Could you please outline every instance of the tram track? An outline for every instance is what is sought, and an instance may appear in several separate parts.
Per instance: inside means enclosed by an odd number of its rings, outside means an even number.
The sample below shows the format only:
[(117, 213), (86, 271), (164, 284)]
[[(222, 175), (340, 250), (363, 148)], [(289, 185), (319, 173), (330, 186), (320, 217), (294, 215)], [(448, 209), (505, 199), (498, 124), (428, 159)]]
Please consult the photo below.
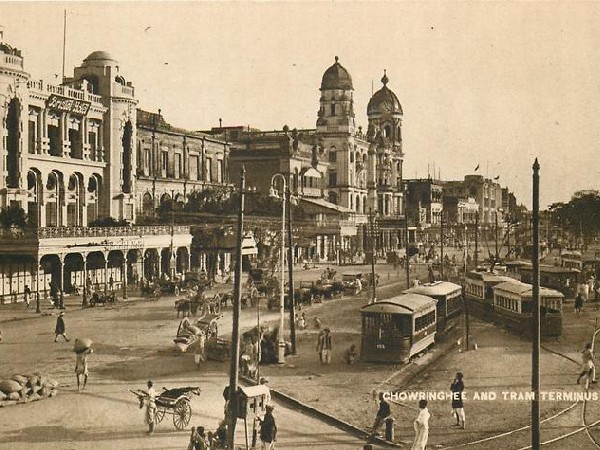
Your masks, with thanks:
[[(596, 437), (590, 430), (600, 424), (600, 419), (588, 423), (586, 418), (589, 402), (584, 399), (583, 401), (575, 401), (567, 407), (547, 418), (540, 421), (540, 426), (543, 426), (546, 434), (554, 435), (540, 443), (542, 446), (553, 447), (553, 444), (560, 443), (558, 449), (565, 448), (563, 440), (578, 436), (583, 432), (587, 437), (587, 442), (590, 442), (596, 449), (600, 449), (600, 436)], [(509, 440), (501, 447), (509, 449), (508, 445), (517, 443), (521, 440), (530, 438), (522, 435), (531, 429), (531, 425), (526, 425), (521, 427), (476, 440), (444, 447), (445, 450), (464, 448), (491, 448), (487, 445), (493, 442), (494, 447), (501, 445), (503, 440)], [(569, 356), (557, 351), (544, 346), (540, 346), (543, 350), (574, 363), (579, 367), (579, 362)], [(515, 450), (526, 450), (531, 449), (531, 445), (515, 447)], [(559, 419), (560, 423), (554, 425)], [(577, 448), (580, 444), (571, 448)], [(579, 409), (580, 414), (576, 414)], [(574, 424), (569, 424), (570, 420)], [(555, 436), (555, 432), (560, 433)], [(554, 426), (549, 427), (550, 423)], [(577, 417), (577, 423), (574, 422)], [(580, 404), (580, 408), (576, 407)]]

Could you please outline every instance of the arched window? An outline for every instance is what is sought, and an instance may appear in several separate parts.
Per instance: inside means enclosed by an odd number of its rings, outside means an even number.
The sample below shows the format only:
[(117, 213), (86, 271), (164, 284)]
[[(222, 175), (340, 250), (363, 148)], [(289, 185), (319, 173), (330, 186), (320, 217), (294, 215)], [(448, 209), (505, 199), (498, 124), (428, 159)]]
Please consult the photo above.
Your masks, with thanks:
[(6, 146), (7, 144), (7, 163), (8, 175), (6, 181), (9, 188), (19, 188), (19, 172), (20, 140), (20, 122), (19, 117), (20, 103), (18, 99), (13, 98), (9, 104), (8, 113), (6, 121), (7, 135)]

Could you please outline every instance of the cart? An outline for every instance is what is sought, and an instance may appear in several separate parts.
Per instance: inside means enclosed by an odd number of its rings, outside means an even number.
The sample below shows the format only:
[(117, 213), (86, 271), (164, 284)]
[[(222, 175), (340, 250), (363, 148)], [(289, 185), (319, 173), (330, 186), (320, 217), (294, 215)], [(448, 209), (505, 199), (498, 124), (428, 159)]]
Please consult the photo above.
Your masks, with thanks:
[[(173, 425), (179, 430), (183, 430), (189, 424), (192, 413), (192, 409), (190, 403), (192, 395), (200, 395), (201, 390), (200, 387), (183, 387), (170, 389), (163, 388), (163, 392), (155, 399), (156, 406), (155, 419), (155, 423), (159, 424), (167, 413), (173, 415)], [(130, 391), (141, 399), (145, 398), (147, 394), (143, 390)]]

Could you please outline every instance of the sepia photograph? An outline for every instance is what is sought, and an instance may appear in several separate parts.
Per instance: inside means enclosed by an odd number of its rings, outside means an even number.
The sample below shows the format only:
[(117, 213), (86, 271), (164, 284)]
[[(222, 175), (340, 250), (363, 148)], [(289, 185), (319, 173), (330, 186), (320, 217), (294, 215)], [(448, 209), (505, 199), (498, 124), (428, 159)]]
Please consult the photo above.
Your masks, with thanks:
[(0, 1), (0, 450), (275, 450), (436, 450), (600, 450), (600, 391), (597, 383), (595, 347), (600, 323), (600, 1), (67, 1)]

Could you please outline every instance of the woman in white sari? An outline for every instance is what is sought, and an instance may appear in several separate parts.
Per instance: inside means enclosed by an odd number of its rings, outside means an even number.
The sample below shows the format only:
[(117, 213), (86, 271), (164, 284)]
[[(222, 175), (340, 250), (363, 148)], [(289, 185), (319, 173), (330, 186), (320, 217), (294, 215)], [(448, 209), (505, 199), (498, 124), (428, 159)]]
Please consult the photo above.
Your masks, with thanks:
[(430, 414), (427, 408), (427, 400), (423, 399), (419, 401), (419, 405), (420, 411), (417, 417), (413, 423), (415, 431), (415, 439), (411, 450), (425, 450), (426, 448), (428, 437), (429, 426), (428, 422), (430, 417)]

